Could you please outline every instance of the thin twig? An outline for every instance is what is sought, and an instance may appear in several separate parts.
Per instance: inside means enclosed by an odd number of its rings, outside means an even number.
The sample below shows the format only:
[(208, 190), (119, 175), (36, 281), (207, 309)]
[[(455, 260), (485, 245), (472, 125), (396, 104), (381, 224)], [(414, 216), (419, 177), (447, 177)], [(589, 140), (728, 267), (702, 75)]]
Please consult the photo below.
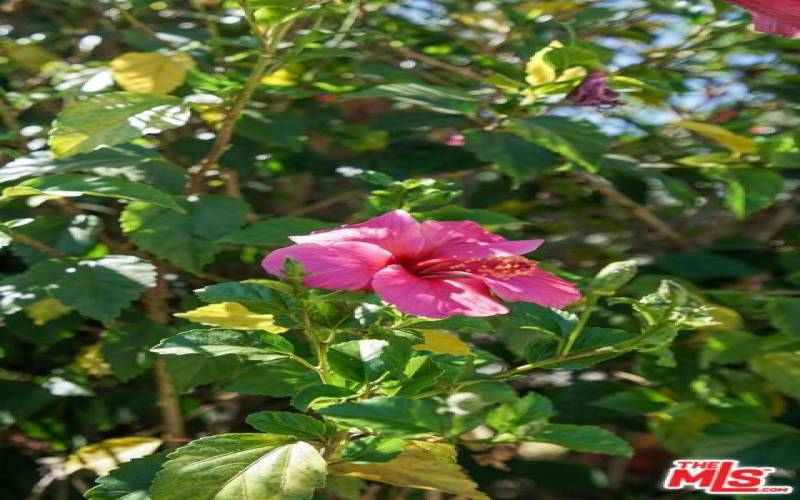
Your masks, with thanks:
[(319, 201), (303, 207), (298, 208), (289, 212), (287, 215), (294, 216), (298, 216), (313, 213), (324, 208), (335, 205), (342, 202), (352, 200), (359, 197), (363, 194), (361, 191), (352, 190), (350, 191), (342, 191)]
[(610, 201), (624, 207), (629, 208), (634, 216), (649, 226), (657, 233), (673, 242), (675, 245), (684, 250), (690, 250), (696, 248), (693, 243), (655, 215), (654, 213), (619, 191), (609, 182), (601, 176), (581, 171), (577, 171), (573, 174), (580, 179), (588, 183), (590, 187)]
[(260, 82), (274, 61), (279, 44), (293, 23), (291, 21), (271, 27), (266, 34), (262, 34), (252, 15), (246, 0), (239, 0), (245, 12), (246, 17), (262, 44), (262, 49), (249, 77), (240, 93), (227, 113), (213, 145), (207, 156), (201, 161), (192, 174), (187, 189), (188, 194), (194, 194), (203, 193), (205, 186), (205, 177), (208, 171), (214, 167), (230, 145), (238, 118), (253, 95)]
[(38, 240), (28, 236), (22, 233), (9, 228), (4, 228), (3, 232), (17, 242), (37, 249), (53, 257), (61, 259), (68, 259), (70, 256), (57, 249), (46, 244)]
[[(180, 405), (180, 401), (170, 375), (166, 369), (166, 365), (162, 357), (156, 361), (154, 368), (158, 395), (158, 405), (161, 413), (163, 428), (163, 439), (167, 447), (175, 447), (188, 441)], [(168, 293), (161, 266), (157, 266), (157, 273), (156, 286), (146, 291), (142, 299), (149, 319), (160, 324), (167, 324), (170, 320), (169, 306), (167, 301)]]

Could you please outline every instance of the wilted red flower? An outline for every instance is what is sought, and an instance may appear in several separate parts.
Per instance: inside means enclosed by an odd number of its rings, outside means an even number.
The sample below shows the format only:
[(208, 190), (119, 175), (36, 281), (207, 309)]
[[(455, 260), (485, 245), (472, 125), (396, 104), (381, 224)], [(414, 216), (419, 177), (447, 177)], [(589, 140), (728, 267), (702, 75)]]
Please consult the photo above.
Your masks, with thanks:
[(287, 257), (299, 261), (307, 274), (303, 280), (307, 286), (338, 290), (370, 290), (405, 313), (432, 318), (442, 318), (457, 315), (480, 317), (507, 313), (508, 309), (496, 299), (530, 302), (549, 307), (562, 308), (578, 300), (581, 296), (572, 283), (540, 269), (536, 262), (520, 256), (539, 248), (543, 240), (508, 240), (485, 230), (473, 221), (446, 222), (434, 221), (418, 222), (406, 211), (396, 210), (362, 223), (290, 238), (298, 244), (274, 251), (263, 260), (262, 265), (272, 275), (283, 276), (282, 270)]
[(575, 104), (579, 106), (612, 106), (616, 105), (620, 94), (611, 89), (608, 84), (608, 80), (606, 72), (593, 72), (588, 74), (579, 85), (568, 94), (567, 99), (571, 100)]
[(741, 6), (749, 11), (753, 18), (753, 22), (756, 30), (763, 32), (781, 35), (789, 37), (797, 37), (800, 33), (800, 0), (726, 0), (730, 3)]

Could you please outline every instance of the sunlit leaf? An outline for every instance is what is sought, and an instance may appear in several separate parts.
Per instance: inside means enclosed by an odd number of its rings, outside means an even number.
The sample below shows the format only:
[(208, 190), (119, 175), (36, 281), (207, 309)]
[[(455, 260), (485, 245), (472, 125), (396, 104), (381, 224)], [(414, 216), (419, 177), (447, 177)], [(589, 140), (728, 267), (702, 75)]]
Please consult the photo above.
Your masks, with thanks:
[(183, 84), (187, 70), (194, 68), (195, 63), (188, 54), (181, 52), (170, 54), (165, 54), (154, 52), (130, 52), (118, 56), (110, 62), (114, 78), (118, 85), (127, 91), (137, 93), (166, 94)]

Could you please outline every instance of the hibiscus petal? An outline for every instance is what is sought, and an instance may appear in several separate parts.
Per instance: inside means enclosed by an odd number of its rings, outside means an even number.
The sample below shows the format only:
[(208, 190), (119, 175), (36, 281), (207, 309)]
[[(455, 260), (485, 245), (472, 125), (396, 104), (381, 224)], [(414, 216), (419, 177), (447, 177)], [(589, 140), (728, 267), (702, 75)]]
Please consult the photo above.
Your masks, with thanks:
[(313, 244), (299, 244), (273, 251), (263, 259), (262, 265), (268, 273), (284, 278), (282, 270), (286, 259), (291, 258), (301, 263), (307, 275), (304, 279), (306, 286), (337, 290), (367, 290), (374, 275), (394, 259), (392, 254), (373, 244), (357, 242), (342, 242), (323, 245)]
[(478, 224), (472, 221), (426, 221), (422, 223), (421, 232), (425, 239), (425, 246), (420, 254), (426, 258), (481, 259), (498, 256), (504, 256), (521, 255), (536, 250), (544, 241), (539, 239), (525, 240), (509, 240), (485, 230)]
[(789, 37), (797, 37), (800, 33), (800, 3), (796, 0), (728, 0), (730, 3), (738, 5), (750, 11), (753, 19), (754, 27), (757, 31), (781, 35)]
[(575, 284), (545, 271), (538, 269), (528, 276), (520, 276), (502, 280), (489, 277), (481, 278), (497, 296), (504, 300), (511, 302), (521, 301), (534, 303), (542, 306), (556, 308), (563, 308), (579, 300), (581, 296), (580, 292), (575, 288)]
[(440, 278), (421, 278), (409, 272), (400, 265), (390, 265), (377, 273), (372, 282), (372, 287), (383, 300), (395, 306), (404, 313), (431, 318), (443, 318), (457, 315), (475, 317), (490, 316), (507, 313), (508, 309), (490, 296), (489, 290), (480, 280), (469, 278), (460, 279)]
[(289, 238), (296, 243), (304, 243), (325, 244), (348, 241), (356, 241), (374, 244), (389, 251), (399, 258), (405, 258), (417, 255), (425, 243), (420, 230), (420, 224), (407, 212), (400, 210), (395, 210), (358, 224), (344, 226), (340, 228), (315, 232), (309, 235), (293, 236)]

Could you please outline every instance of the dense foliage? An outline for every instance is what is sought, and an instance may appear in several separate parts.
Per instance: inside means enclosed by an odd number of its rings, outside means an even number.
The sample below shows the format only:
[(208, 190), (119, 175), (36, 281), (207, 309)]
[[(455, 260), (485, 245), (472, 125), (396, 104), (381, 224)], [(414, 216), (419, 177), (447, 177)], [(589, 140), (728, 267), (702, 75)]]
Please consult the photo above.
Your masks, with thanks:
[[(674, 457), (724, 457), (782, 469), (771, 484), (796, 484), (800, 459), (800, 229), (796, 207), (800, 158), (798, 41), (752, 31), (748, 12), (721, 1), (611, 0), (521, 1), (401, 0), (6, 0), (0, 4), (0, 350), (0, 497), (103, 500), (469, 498), (653, 498), (664, 494), (658, 485)], [(429, 221), (475, 221), (459, 225), (458, 244), (545, 239), (529, 260), (500, 250), (431, 261), (432, 253), (384, 250), (395, 229), (350, 243), (288, 239), (388, 214), (420, 227), (444, 227)], [(743, 1), (762, 30), (794, 35), (795, 1), (779, 0), (780, 12), (765, 11), (769, 2)], [(563, 294), (511, 292), (496, 281), (529, 277), (542, 272)], [(428, 272), (388, 288), (373, 278), (404, 267)], [(456, 295), (470, 292), (457, 308), (430, 304)], [(448, 281), (449, 293), (411, 284)], [(358, 270), (377, 254), (379, 262), (368, 275)]]

